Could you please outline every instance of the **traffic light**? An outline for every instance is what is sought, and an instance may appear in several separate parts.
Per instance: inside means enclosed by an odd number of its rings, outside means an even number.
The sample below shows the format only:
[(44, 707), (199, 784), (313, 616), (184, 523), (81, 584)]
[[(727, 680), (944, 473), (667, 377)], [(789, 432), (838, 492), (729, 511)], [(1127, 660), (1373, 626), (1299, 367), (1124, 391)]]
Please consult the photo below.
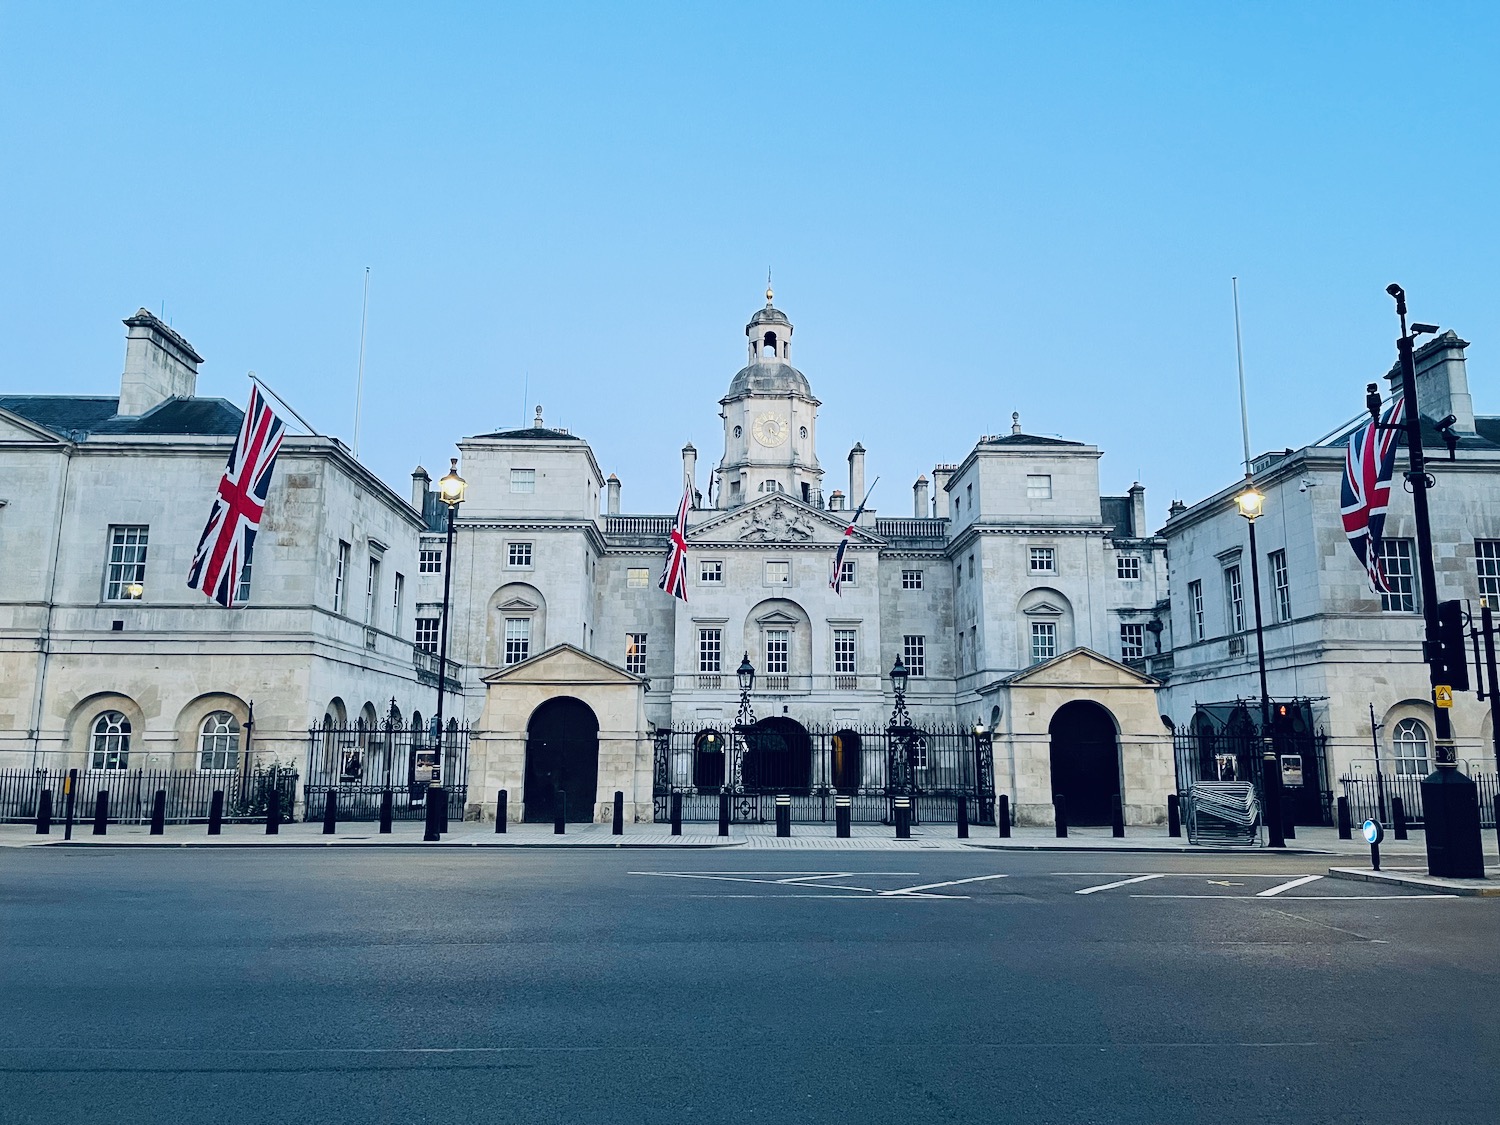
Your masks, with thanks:
[(1451, 687), (1455, 692), (1466, 691), (1470, 688), (1467, 658), (1462, 604), (1455, 599), (1438, 603), (1437, 636), (1433, 660), (1437, 681)]

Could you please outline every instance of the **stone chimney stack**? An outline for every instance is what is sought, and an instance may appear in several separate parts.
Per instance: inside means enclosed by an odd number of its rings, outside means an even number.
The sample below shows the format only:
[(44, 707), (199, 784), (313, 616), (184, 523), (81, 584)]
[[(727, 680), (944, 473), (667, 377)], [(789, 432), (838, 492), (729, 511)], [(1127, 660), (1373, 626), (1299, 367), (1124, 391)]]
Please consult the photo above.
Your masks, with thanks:
[(1171, 503), (1168, 510), (1168, 522), (1177, 517), (1183, 514), (1187, 511), (1187, 506), (1179, 499), (1174, 499)]
[(947, 519), (950, 515), (950, 499), (947, 486), (956, 470), (956, 466), (949, 464), (940, 464), (934, 466), (932, 477), (934, 493), (934, 515), (938, 518)]
[(1146, 528), (1146, 515), (1145, 488), (1139, 482), (1135, 482), (1127, 492), (1131, 502), (1132, 518), (1132, 537), (1143, 538), (1149, 534)]
[(419, 512), (424, 512), (425, 497), (430, 489), (431, 479), (429, 474), (425, 468), (419, 465), (412, 473), (411, 502), (413, 508)]
[[(1452, 431), (1457, 434), (1475, 434), (1475, 420), (1472, 399), (1467, 383), (1465, 350), (1470, 343), (1459, 338), (1454, 331), (1449, 330), (1415, 350), (1415, 363), (1418, 407), (1420, 414), (1435, 423), (1452, 413), (1457, 419)], [(1387, 375), (1391, 393), (1399, 392), (1401, 384), (1399, 363)]]
[(914, 518), (929, 518), (931, 514), (929, 495), (929, 481), (925, 475), (920, 475), (913, 487), (914, 497)]
[(696, 448), (689, 442), (682, 449), (684, 483), (690, 487), (695, 497), (694, 506), (696, 506)]
[(606, 482), (606, 515), (616, 515), (620, 514), (621, 482), (615, 474), (611, 473)]
[(834, 490), (829, 497), (829, 510), (834, 511), (842, 511), (845, 507), (845, 498), (844, 493), (840, 490)]
[(203, 360), (183, 337), (148, 310), (141, 308), (134, 316), (123, 321), (128, 330), (125, 365), (122, 377), (118, 413), (122, 416), (140, 416), (171, 397), (189, 398), (195, 394), (197, 369)]
[(849, 471), (849, 503), (856, 508), (865, 496), (865, 449), (862, 444), (857, 442), (848, 455)]

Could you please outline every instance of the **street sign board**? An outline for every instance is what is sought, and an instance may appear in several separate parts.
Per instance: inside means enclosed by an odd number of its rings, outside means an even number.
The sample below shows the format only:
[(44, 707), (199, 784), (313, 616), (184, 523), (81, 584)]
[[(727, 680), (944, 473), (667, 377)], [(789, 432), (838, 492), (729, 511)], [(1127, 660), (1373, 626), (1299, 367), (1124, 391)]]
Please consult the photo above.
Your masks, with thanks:
[(1281, 758), (1282, 784), (1287, 787), (1302, 787), (1304, 783), (1303, 760), (1301, 754), (1282, 754)]
[(1453, 704), (1453, 696), (1452, 687), (1447, 685), (1439, 685), (1434, 687), (1434, 694), (1437, 707), (1442, 708), (1451, 708)]

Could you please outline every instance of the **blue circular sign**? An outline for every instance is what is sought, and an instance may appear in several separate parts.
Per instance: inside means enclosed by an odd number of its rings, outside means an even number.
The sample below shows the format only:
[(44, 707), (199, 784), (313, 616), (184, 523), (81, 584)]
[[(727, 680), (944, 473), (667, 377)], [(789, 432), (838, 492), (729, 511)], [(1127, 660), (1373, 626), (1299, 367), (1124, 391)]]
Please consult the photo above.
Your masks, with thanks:
[(1362, 826), (1362, 832), (1367, 842), (1371, 844), (1378, 844), (1383, 838), (1383, 828), (1381, 824), (1373, 819), (1367, 819)]

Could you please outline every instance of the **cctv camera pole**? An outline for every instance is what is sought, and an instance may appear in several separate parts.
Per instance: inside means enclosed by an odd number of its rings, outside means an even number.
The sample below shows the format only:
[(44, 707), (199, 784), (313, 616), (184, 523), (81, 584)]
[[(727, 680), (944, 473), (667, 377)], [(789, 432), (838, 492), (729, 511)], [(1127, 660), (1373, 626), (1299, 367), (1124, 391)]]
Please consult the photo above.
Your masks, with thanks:
[(1386, 291), (1394, 298), (1402, 332), (1397, 341), (1404, 401), (1409, 483), (1412, 492), (1424, 629), (1424, 661), (1428, 664), (1435, 725), (1435, 770), (1421, 784), (1429, 875), (1446, 877), (1483, 878), (1484, 867), (1476, 784), (1458, 770), (1448, 706), (1451, 699), (1439, 702), (1437, 689), (1440, 685), (1438, 607), (1427, 491), (1435, 484), (1425, 467), (1417, 396), (1413, 333), (1408, 331), (1406, 297), (1400, 286), (1392, 283)]

